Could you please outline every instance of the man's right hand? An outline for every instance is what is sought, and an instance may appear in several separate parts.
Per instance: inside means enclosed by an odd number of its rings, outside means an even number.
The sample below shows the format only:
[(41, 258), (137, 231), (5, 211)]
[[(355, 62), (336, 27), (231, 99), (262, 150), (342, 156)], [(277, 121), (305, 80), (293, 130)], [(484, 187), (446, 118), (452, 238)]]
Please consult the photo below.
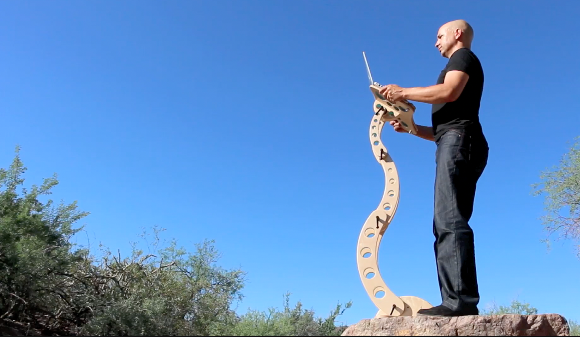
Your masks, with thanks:
[(398, 132), (405, 133), (407, 132), (402, 126), (398, 120), (392, 120), (391, 122), (390, 120), (390, 125), (393, 126), (394, 130)]

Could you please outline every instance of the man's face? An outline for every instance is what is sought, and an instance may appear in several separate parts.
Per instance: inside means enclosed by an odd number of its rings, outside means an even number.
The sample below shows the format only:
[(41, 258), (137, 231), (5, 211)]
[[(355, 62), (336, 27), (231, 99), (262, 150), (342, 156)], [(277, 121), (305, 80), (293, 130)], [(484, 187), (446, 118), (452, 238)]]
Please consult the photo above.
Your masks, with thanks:
[(435, 45), (438, 50), (443, 57), (449, 57), (448, 54), (449, 50), (455, 45), (456, 41), (453, 31), (444, 26), (439, 29), (437, 36), (437, 40)]

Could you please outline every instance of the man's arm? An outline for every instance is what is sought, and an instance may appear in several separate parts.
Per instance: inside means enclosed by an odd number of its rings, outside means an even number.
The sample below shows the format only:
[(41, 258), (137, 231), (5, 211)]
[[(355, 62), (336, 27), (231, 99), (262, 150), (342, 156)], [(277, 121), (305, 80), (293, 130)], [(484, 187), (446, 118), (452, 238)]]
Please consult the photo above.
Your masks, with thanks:
[(381, 94), (386, 95), (388, 100), (395, 101), (402, 99), (426, 103), (437, 104), (451, 102), (457, 100), (464, 88), (469, 78), (468, 74), (464, 72), (455, 70), (447, 72), (443, 83), (427, 87), (420, 87), (402, 88), (396, 85), (388, 85), (380, 90)]
[(434, 137), (433, 128), (431, 127), (419, 125), (415, 125), (417, 126), (417, 132), (416, 136), (429, 141), (434, 141)]
[[(434, 141), (433, 127), (427, 127), (429, 126), (416, 125), (417, 129), (417, 134), (414, 134), (418, 137), (425, 139), (425, 140)], [(390, 121), (390, 125), (393, 126), (394, 130), (401, 133), (407, 133), (407, 131), (403, 128), (398, 120), (392, 120), (394, 121)]]
[(402, 88), (402, 96), (404, 99), (426, 103), (437, 104), (451, 102), (457, 100), (464, 88), (469, 78), (469, 75), (461, 71), (448, 71), (445, 76), (444, 83), (427, 87)]

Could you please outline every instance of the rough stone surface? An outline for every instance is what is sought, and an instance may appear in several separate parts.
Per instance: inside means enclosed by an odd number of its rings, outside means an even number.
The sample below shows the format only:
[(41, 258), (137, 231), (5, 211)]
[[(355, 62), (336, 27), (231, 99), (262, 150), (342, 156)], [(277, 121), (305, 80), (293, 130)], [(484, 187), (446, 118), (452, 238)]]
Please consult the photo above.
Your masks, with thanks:
[(567, 320), (563, 316), (556, 314), (532, 315), (510, 315), (443, 317), (418, 316), (414, 317), (392, 317), (365, 319), (356, 324), (350, 326), (343, 332), (341, 336), (569, 336), (569, 328)]

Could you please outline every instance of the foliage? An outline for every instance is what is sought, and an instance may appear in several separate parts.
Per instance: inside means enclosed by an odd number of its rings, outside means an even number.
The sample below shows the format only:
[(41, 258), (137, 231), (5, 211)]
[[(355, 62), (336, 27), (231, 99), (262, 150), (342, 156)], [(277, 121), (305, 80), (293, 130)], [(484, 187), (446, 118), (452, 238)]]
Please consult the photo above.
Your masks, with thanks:
[[(562, 158), (559, 165), (541, 173), (540, 178), (544, 181), (533, 185), (535, 196), (545, 194), (545, 209), (548, 213), (542, 217), (545, 228), (550, 235), (554, 233), (559, 233), (561, 239), (570, 239), (576, 242), (580, 241), (580, 136), (573, 145), (568, 152)], [(580, 258), (580, 243), (577, 247), (577, 253)]]
[(315, 318), (312, 311), (304, 310), (300, 303), (291, 310), (287, 301), (283, 313), (272, 310), (267, 314), (252, 311), (240, 317), (231, 309), (235, 301), (241, 300), (245, 273), (240, 270), (225, 270), (216, 265), (220, 255), (208, 239), (197, 245), (195, 251), (188, 252), (173, 241), (163, 246), (159, 237), (160, 230), (155, 229), (153, 242), (146, 253), (134, 242), (131, 254), (126, 258), (101, 246), (101, 257), (97, 258), (86, 249), (76, 249), (70, 239), (83, 228), (72, 229), (74, 225), (89, 214), (78, 210), (76, 203), (55, 205), (52, 200), (42, 201), (58, 183), (56, 176), (45, 180), (41, 186), (33, 185), (30, 190), (23, 188), (25, 168), (22, 164), (17, 147), (15, 158), (8, 169), (0, 169), (0, 335), (190, 335), (194, 336), (275, 334), (288, 335), (337, 335), (345, 329), (334, 325), (335, 318), (343, 312), (340, 305), (325, 319)]
[(88, 214), (77, 210), (76, 203), (55, 205), (51, 199), (43, 203), (37, 198), (50, 194), (53, 187), (58, 184), (56, 176), (44, 180), (41, 186), (33, 185), (29, 192), (26, 188), (19, 189), (24, 182), (22, 175), (26, 170), (19, 157), (19, 148), (16, 147), (16, 156), (8, 169), (0, 168), (0, 322), (11, 322), (15, 325), (33, 326), (39, 328), (44, 332), (66, 332), (68, 327), (85, 323), (88, 313), (77, 309), (76, 296), (66, 290), (74, 288), (74, 276), (69, 273), (75, 265), (81, 262), (86, 252), (81, 250), (71, 251), (72, 245), (68, 239), (81, 229), (72, 229), (73, 224)]
[(570, 332), (569, 336), (580, 336), (580, 324), (577, 322), (572, 320), (568, 321)]
[(334, 320), (352, 305), (349, 301), (342, 310), (342, 304), (338, 304), (335, 308), (326, 319), (316, 318), (313, 311), (304, 309), (302, 304), (299, 300), (294, 308), (290, 308), (289, 299), (290, 294), (285, 294), (284, 308), (281, 312), (274, 308), (270, 308), (267, 313), (254, 310), (248, 311), (245, 315), (241, 316), (238, 322), (228, 334), (234, 336), (339, 336), (347, 327), (336, 327)]
[[(561, 159), (559, 165), (554, 167), (550, 170), (543, 171), (539, 177), (544, 181), (541, 183), (537, 183), (533, 185), (534, 190), (533, 194), (537, 196), (545, 194), (545, 210), (549, 213), (542, 217), (545, 228), (549, 234), (559, 233), (559, 239), (570, 239), (575, 242), (580, 241), (580, 137), (576, 137), (576, 140), (569, 150)], [(580, 336), (580, 325), (575, 321), (569, 321), (570, 332), (570, 336)], [(577, 256), (580, 257), (580, 244), (576, 244), (576, 248)], [(550, 240), (545, 240), (548, 244)]]
[(41, 202), (38, 197), (51, 194), (51, 189), (58, 184), (56, 177), (46, 179), (40, 187), (34, 185), (30, 191), (25, 188), (19, 189), (24, 182), (22, 176), (26, 169), (21, 162), (18, 149), (9, 170), (0, 169), (0, 299), (0, 328), (47, 335), (55, 334), (62, 335), (84, 334), (93, 335), (206, 335), (218, 333), (235, 320), (235, 314), (230, 308), (232, 302), (241, 298), (240, 291), (243, 285), (243, 272), (238, 270), (226, 271), (214, 265), (219, 257), (210, 240), (199, 244), (193, 255), (177, 248), (175, 242), (166, 247), (158, 247), (156, 242), (154, 251), (149, 255), (134, 247), (129, 259), (113, 255), (108, 249), (100, 260), (85, 250), (74, 250), (70, 238), (81, 229), (72, 229), (73, 225), (89, 213), (77, 211), (76, 203), (53, 206), (53, 201)]
[(502, 315), (508, 314), (531, 315), (538, 314), (538, 310), (527, 303), (523, 303), (517, 300), (513, 300), (509, 306), (498, 306), (494, 303), (491, 308), (487, 309), (488, 310), (483, 310), (482, 315)]
[(173, 241), (166, 247), (159, 247), (158, 231), (155, 232), (153, 254), (146, 254), (134, 246), (131, 257), (123, 259), (107, 250), (99, 265), (95, 268), (102, 279), (107, 281), (100, 284), (96, 311), (93, 319), (80, 329), (80, 333), (91, 335), (200, 335), (204, 336), (219, 334), (230, 324), (235, 321), (235, 313), (230, 308), (233, 302), (242, 298), (240, 291), (243, 286), (243, 272), (239, 270), (226, 271), (215, 265), (219, 255), (213, 246), (213, 241), (205, 241), (198, 245), (195, 254), (188, 253)]

